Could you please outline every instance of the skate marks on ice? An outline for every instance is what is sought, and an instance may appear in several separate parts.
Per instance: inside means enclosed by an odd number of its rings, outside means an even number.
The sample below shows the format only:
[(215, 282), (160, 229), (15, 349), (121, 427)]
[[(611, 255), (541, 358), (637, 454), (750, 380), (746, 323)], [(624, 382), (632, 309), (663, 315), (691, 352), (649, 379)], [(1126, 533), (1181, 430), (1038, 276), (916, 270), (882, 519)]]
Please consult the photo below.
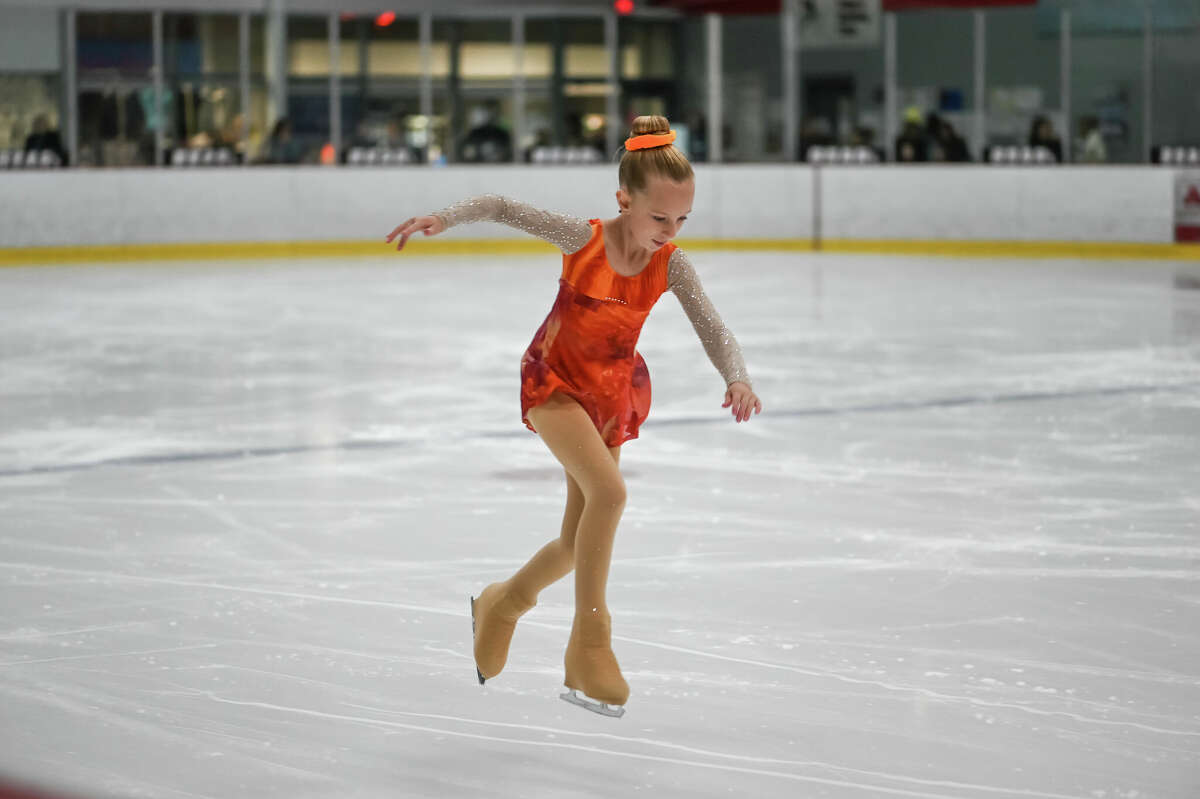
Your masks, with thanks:
[[(881, 402), (835, 407), (773, 408), (768, 419), (832, 417), (860, 414), (892, 413), (943, 408), (1035, 402), (1047, 402), (1123, 396), (1142, 396), (1160, 393), (1194, 393), (1200, 389), (1200, 380), (1165, 383), (1099, 386), (1067, 391), (1053, 391), (992, 395), (934, 397), (919, 400)], [(429, 438), (406, 439), (355, 439), (322, 444), (302, 443), (269, 447), (253, 447), (241, 449), (130, 455), (90, 461), (40, 464), (23, 468), (0, 468), (0, 478), (124, 466), (151, 466), (177, 463), (261, 459), (319, 453), (353, 452), (363, 450), (405, 450), (430, 446)], [(725, 425), (728, 420), (711, 414), (698, 415), (675, 415), (648, 420), (642, 428), (651, 431), (660, 427)], [(523, 439), (529, 437), (527, 431), (498, 431), (478, 430), (450, 434), (439, 438), (436, 445), (465, 445), (476, 439)], [(539, 481), (556, 480), (561, 477), (561, 470), (550, 468), (496, 470), (493, 475), (496, 479)], [(623, 472), (627, 477), (636, 478), (637, 470), (629, 469)]]
[[(700, 746), (679, 746), (662, 740), (637, 737), (639, 744), (648, 742), (680, 752), (697, 754), (720, 763), (737, 762), (745, 773), (755, 773), (773, 778), (860, 789), (868, 795), (878, 792), (894, 795), (943, 796), (1050, 796), (1072, 795), (1052, 791), (1008, 789), (999, 786), (974, 783), (967, 780), (928, 779), (906, 774), (902, 771), (888, 772), (851, 767), (835, 758), (832, 762), (806, 761), (778, 758), (744, 756)], [(985, 701), (873, 679), (857, 678), (849, 674), (804, 667), (788, 663), (725, 655), (691, 647), (676, 646), (625, 636), (616, 636), (619, 643), (678, 653), (686, 657), (681, 663), (691, 663), (693, 671), (697, 660), (715, 660), (726, 663), (834, 681), (843, 685), (882, 689), (887, 693), (919, 694), (923, 701), (939, 704), (964, 703), (979, 711), (1015, 710), (1036, 715), (1065, 717), (1085, 724), (1104, 723), (1104, 718), (1087, 718), (1075, 713), (1049, 712), (1026, 706)], [(668, 687), (690, 686), (700, 688), (698, 701), (712, 708), (711, 704), (705, 701), (708, 691), (715, 693), (723, 687), (742, 682), (760, 699), (773, 696), (802, 714), (809, 705), (809, 701), (797, 701), (797, 697), (837, 697), (839, 702), (854, 701), (880, 702), (883, 697), (876, 693), (865, 693), (856, 690), (840, 691), (831, 686), (815, 685), (799, 690), (799, 685), (758, 680), (746, 681), (748, 674), (744, 671), (735, 671), (722, 678), (720, 671), (712, 674), (706, 684), (696, 686), (695, 674), (680, 671), (655, 675), (645, 671), (645, 665), (640, 665), (638, 672), (631, 672), (631, 678), (638, 687), (639, 709), (643, 722), (647, 717), (656, 719), (655, 725), (663, 723), (662, 711), (670, 708), (658, 707), (671, 693), (663, 690), (644, 691), (655, 677)], [(331, 597), (293, 592), (273, 592), (255, 589), (256, 593), (318, 601), (325, 600), (342, 606), (348, 601), (355, 607), (369, 608), (382, 605), (410, 611), (433, 613), (455, 625), (465, 622), (466, 612), (400, 603), (386, 603), (342, 597)], [(540, 691), (522, 691), (515, 697), (520, 704), (506, 703), (506, 707), (527, 716), (540, 703), (550, 701), (545, 688), (558, 674), (552, 666), (538, 675), (543, 687)], [(337, 707), (339, 698), (347, 695), (347, 689), (336, 682), (305, 680), (305, 684), (318, 689), (326, 697), (317, 704), (331, 702)], [(311, 704), (279, 706), (281, 712), (295, 712), (310, 718), (348, 716), (346, 713), (315, 712)], [(821, 769), (823, 774), (834, 773), (844, 775), (837, 779), (813, 775), (787, 775), (779, 769), (797, 765), (810, 766)], [(469, 649), (458, 654), (460, 664), (451, 667), (452, 681), (458, 683), (457, 692), (464, 689), (462, 676), (470, 660)], [(563, 639), (569, 631), (569, 624), (551, 624), (530, 620), (526, 626), (554, 631), (553, 641)], [(307, 649), (300, 642), (275, 639), (262, 642), (286, 652)], [(702, 767), (712, 768), (711, 764), (678, 758), (641, 758), (666, 763), (674, 763), (691, 768)], [(369, 652), (351, 652), (334, 648), (314, 647), (317, 652), (348, 654), (367, 657)], [(722, 724), (739, 723), (739, 714), (727, 712), (719, 715)], [(181, 684), (171, 692), (176, 695), (189, 696), (196, 690)], [(438, 735), (462, 733), (437, 727), (421, 729), (431, 734)], [(286, 674), (262, 670), (259, 677), (269, 679), (288, 678)], [(139, 580), (144, 578), (108, 573), (101, 576), (109, 583), (113, 578)], [(214, 694), (212, 700), (254, 705), (248, 700), (234, 700)], [(215, 665), (204, 670), (216, 669), (218, 673), (227, 672), (232, 668), (240, 671), (244, 668)], [(380, 689), (361, 686), (354, 692), (362, 694), (377, 693)], [(639, 657), (640, 662), (650, 661), (661, 668), (660, 657)], [(454, 717), (471, 724), (491, 724), (485, 720)], [(513, 745), (548, 745), (559, 742), (529, 742), (523, 740)], [(446, 633), (441, 628), (429, 631), (436, 641)], [(527, 645), (525, 655), (528, 660), (530, 650), (537, 651), (545, 647)], [(426, 669), (444, 672), (446, 668), (425, 664)], [(865, 780), (864, 774), (878, 777), (883, 783)], [(238, 586), (211, 586), (220, 589), (240, 590)], [(404, 717), (425, 716), (432, 714), (403, 713)], [(373, 656), (386, 661), (397, 662), (397, 658)], [(320, 613), (310, 609), (306, 615), (311, 618)], [(759, 768), (746, 769), (747, 763), (759, 764)], [(188, 666), (173, 670), (186, 673)], [(478, 707), (481, 701), (471, 701), (471, 705)], [(804, 721), (793, 726), (808, 727)], [(737, 774), (743, 772), (717, 768)], [(490, 705), (496, 695), (485, 701)], [(976, 653), (958, 653), (974, 657)], [(511, 725), (523, 729), (529, 725)], [(673, 738), (687, 740), (688, 735)], [(1159, 732), (1180, 732), (1163, 729)], [(564, 736), (570, 731), (559, 731)], [(859, 775), (856, 779), (846, 775)]]
[[(715, 750), (684, 746), (656, 739), (580, 731), (568, 728), (503, 722), (438, 714), (408, 712), (348, 703), (346, 708), (370, 713), (366, 715), (324, 712), (252, 701), (231, 700), (208, 692), (202, 696), (212, 702), (370, 727), (385, 730), (403, 730), (448, 737), (472, 739), (519, 747), (558, 749), (721, 772), (767, 777), (819, 786), (867, 790), (876, 795), (953, 799), (966, 796), (1031, 797), (1049, 799), (1070, 799), (1071, 795), (1023, 790), (1011, 790), (962, 782), (916, 779), (888, 773), (843, 768), (830, 763), (749, 756)], [(520, 738), (469, 731), (478, 727), (544, 734), (544, 739)], [(795, 767), (814, 770), (844, 777), (812, 775), (765, 768), (753, 768), (749, 764)], [(461, 725), (469, 729), (418, 724), (394, 720), (397, 718), (431, 720)], [(613, 748), (554, 740), (559, 738), (599, 740), (625, 748)], [(649, 754), (645, 749), (657, 749), (693, 755), (696, 759)]]
[[(874, 796), (1192, 799), (1200, 729), (1200, 606), (1194, 466), (1199, 352), (1191, 307), (1159, 266), (755, 257), (712, 255), (704, 284), (744, 347), (768, 412), (737, 427), (715, 409), (721, 393), (687, 322), (666, 297), (639, 344), (655, 379), (656, 405), (642, 440), (629, 445), (630, 495), (610, 581), (618, 651), (634, 694), (620, 723), (571, 708), (557, 698), (571, 616), (568, 580), (520, 625), (505, 675), (478, 686), (462, 597), (511, 571), (559, 529), (558, 469), (513, 416), (516, 360), (553, 295), (553, 264), (544, 297), (526, 290), (540, 270), (502, 261), (430, 262), (419, 280), (388, 265), (232, 270), (210, 265), (153, 269), (16, 271), (0, 276), (0, 404), (0, 695), (0, 769), (126, 796), (376, 796), (398, 792), (455, 799), (507, 793), (531, 796)], [(466, 284), (485, 289), (506, 311), (444, 300)], [(811, 292), (814, 270), (825, 271), (821, 294)]]
[[(973, 707), (1010, 710), (1037, 716), (1061, 717), (1091, 725), (1126, 727), (1164, 735), (1200, 738), (1200, 729), (1179, 729), (1031, 706), (1027, 704), (1000, 702), (943, 692), (876, 678), (861, 677), (833, 669), (820, 669), (783, 662), (735, 656), (614, 633), (613, 640), (625, 644), (686, 655), (689, 659), (704, 659), (842, 683), (919, 696), (938, 703), (963, 704)], [(69, 569), (0, 561), (0, 569), (39, 575), (64, 575), (107, 584), (143, 584), (202, 589), (316, 603), (327, 603), (462, 618), (463, 613), (447, 608), (388, 601), (259, 588), (172, 578), (160, 578), (97, 570)], [(1008, 666), (1017, 674), (1039, 669), (1071, 676), (1086, 676), (1104, 679), (1129, 679), (1157, 684), (1200, 688), (1200, 678), (1183, 674), (1080, 666), (1041, 661), (1015, 660), (1003, 653), (901, 648), (910, 655), (967, 658), (977, 661), (995, 660), (996, 666)], [(62, 661), (155, 654), (217, 648), (216, 643), (171, 648), (0, 662), (0, 667), (29, 665)], [(0, 641), (26, 642), (36, 639), (128, 628), (136, 622), (49, 633), (26, 632), (0, 636)], [(569, 618), (563, 623), (550, 623), (529, 618), (521, 620), (521, 628), (535, 628), (563, 635), (570, 633)], [(1071, 700), (1083, 705), (1090, 704), (1103, 715), (1121, 709), (1116, 706)], [(472, 659), (469, 651), (442, 650), (468, 662)], [(318, 651), (341, 652), (365, 657), (365, 653), (317, 647)], [(882, 645), (850, 644), (852, 648), (891, 649)], [(809, 637), (807, 644), (829, 643), (827, 638)], [(757, 688), (769, 688), (770, 683), (749, 683)], [(632, 566), (617, 559), (616, 566)], [(671, 676), (663, 673), (660, 678), (668, 682)], [(835, 689), (824, 687), (815, 690), (827, 692)], [(999, 622), (1025, 621), (1006, 618)], [(940, 625), (922, 625), (923, 630)], [(986, 624), (986, 620), (965, 623)]]

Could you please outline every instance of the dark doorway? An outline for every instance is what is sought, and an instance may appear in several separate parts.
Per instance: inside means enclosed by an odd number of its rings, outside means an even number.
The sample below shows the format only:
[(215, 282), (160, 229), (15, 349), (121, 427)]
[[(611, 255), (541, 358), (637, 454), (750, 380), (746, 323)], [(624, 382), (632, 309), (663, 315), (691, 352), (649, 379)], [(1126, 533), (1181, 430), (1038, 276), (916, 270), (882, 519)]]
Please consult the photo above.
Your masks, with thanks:
[(804, 78), (803, 120), (801, 134), (802, 140), (812, 143), (830, 144), (845, 143), (850, 137), (856, 123), (856, 95), (854, 78), (849, 75), (818, 75)]

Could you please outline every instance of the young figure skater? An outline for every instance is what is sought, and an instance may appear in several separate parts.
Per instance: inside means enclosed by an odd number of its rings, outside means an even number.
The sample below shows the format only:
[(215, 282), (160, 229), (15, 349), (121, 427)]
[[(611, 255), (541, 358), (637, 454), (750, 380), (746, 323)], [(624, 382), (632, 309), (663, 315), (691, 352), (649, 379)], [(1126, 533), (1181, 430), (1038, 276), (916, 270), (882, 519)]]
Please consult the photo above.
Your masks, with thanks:
[(510, 579), (487, 586), (471, 603), (475, 658), (480, 685), (502, 672), (517, 619), (535, 605), (540, 591), (575, 569), (575, 616), (565, 656), (565, 700), (615, 718), (621, 716), (630, 691), (611, 648), (611, 619), (605, 596), (615, 533), (627, 496), (618, 464), (621, 444), (635, 438), (650, 406), (650, 385), (647, 367), (635, 348), (644, 319), (660, 296), (669, 289), (678, 298), (727, 387), (723, 404), (740, 423), (763, 408), (751, 387), (738, 344), (706, 296), (686, 255), (672, 243), (692, 207), (695, 175), (685, 155), (672, 144), (676, 136), (663, 116), (637, 117), (619, 166), (618, 217), (588, 221), (541, 210), (500, 196), (486, 195), (462, 201), (434, 214), (409, 219), (391, 232), (388, 243), (399, 237), (398, 250), (418, 231), (432, 236), (456, 225), (483, 220), (505, 223), (557, 245), (564, 254), (559, 294), (521, 361), (521, 407), (523, 423), (539, 435), (566, 470), (567, 500), (560, 537), (546, 544)]

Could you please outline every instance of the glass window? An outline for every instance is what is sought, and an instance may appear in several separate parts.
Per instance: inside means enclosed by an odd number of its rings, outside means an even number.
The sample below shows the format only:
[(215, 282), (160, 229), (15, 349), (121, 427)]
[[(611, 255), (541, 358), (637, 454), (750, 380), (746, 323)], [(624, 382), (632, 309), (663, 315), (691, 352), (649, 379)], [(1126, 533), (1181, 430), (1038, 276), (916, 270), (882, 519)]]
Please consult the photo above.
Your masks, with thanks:
[[(395, 163), (417, 163), (426, 161), (430, 145), (431, 121), (420, 115), (420, 84), (421, 68), (418, 19), (345, 14), (341, 18), (342, 108), (343, 162), (352, 150), (369, 149)], [(434, 74), (447, 75), (446, 47), (434, 42), (432, 63)]]
[(556, 19), (539, 18), (527, 20), (525, 27), (527, 53), (550, 53), (549, 75), (539, 78), (530, 74), (529, 63), (525, 66), (526, 86), (527, 135), (519, 153), (523, 160), (534, 160), (537, 152), (552, 148), (565, 148), (563, 157), (579, 159), (585, 156), (606, 161), (608, 75), (609, 69), (604, 47), (604, 24), (602, 19)]
[(81, 165), (101, 166), (151, 165), (155, 163), (155, 135), (160, 122), (155, 115), (152, 68), (153, 64), (152, 17), (150, 13), (79, 13), (76, 19), (77, 41), (79, 140), (79, 156)]
[(512, 43), (512, 25), (508, 19), (483, 21), (465, 21), (460, 24), (460, 75), (463, 79), (485, 81), (502, 81), (511, 88), (515, 65)]
[(708, 74), (707, 35), (704, 17), (693, 14), (676, 22), (677, 47), (675, 55), (679, 60), (677, 90), (677, 106), (671, 122), (686, 125), (687, 136), (677, 140), (677, 145), (683, 148), (691, 160), (701, 162), (708, 160), (707, 124), (708, 116)]
[(897, 139), (882, 144), (887, 147), (889, 159), (907, 161), (951, 160), (947, 148), (942, 146), (936, 133), (940, 130), (940, 122), (946, 122), (970, 157), (977, 159), (982, 143), (975, 141), (973, 113), (979, 98), (974, 97), (974, 28), (973, 11), (937, 10), (897, 13)]
[(878, 39), (862, 46), (848, 47), (809, 47), (801, 51), (801, 119), (799, 127), (799, 151), (796, 158), (803, 160), (809, 146), (843, 145), (869, 147), (882, 159), (886, 156), (884, 142), (884, 84), (882, 33)]
[[(419, 22), (415, 18), (408, 20), (396, 20), (386, 26), (375, 25), (371, 30), (369, 42), (368, 66), (371, 76), (420, 78), (421, 74), (421, 59), (419, 29)], [(434, 78), (446, 78), (449, 73), (449, 45), (445, 35), (445, 23), (440, 24), (435, 23), (431, 51), (431, 73)]]
[(618, 34), (620, 57), (619, 64), (621, 84), (621, 125), (627, 132), (629, 122), (638, 115), (657, 114), (669, 117), (679, 137), (676, 142), (687, 151), (691, 133), (687, 120), (679, 118), (684, 69), (675, 62), (678, 57), (677, 40), (679, 33), (679, 22), (623, 18), (619, 21)]
[(268, 91), (266, 75), (266, 21), (262, 15), (250, 15), (250, 78), (251, 88), (250, 107), (244, 111), (248, 118), (248, 131), (245, 157), (252, 163), (263, 159), (268, 137)]
[(512, 137), (513, 123), (513, 80), (515, 69), (511, 22), (505, 19), (490, 21), (466, 21), (455, 23), (452, 52), (458, 52), (458, 67), (455, 80), (450, 83), (452, 116), (449, 129), (460, 132), (458, 138), (451, 143), (451, 160), (472, 163), (495, 163), (512, 161), (514, 156)]
[(52, 164), (56, 155), (59, 165), (68, 161), (63, 135), (60, 128), (61, 78), (62, 50), (59, 39), (59, 12), (55, 9), (27, 8), (7, 8), (0, 11), (0, 92), (0, 150), (39, 151), (35, 163)]
[(287, 21), (287, 54), (289, 78), (327, 77), (330, 73), (329, 46), (327, 24), (327, 18), (323, 16), (288, 16)]
[(274, 163), (318, 163), (321, 150), (330, 138), (330, 95), (329, 90), (330, 54), (327, 16), (291, 16), (287, 18), (286, 32), (287, 84), (287, 115), (274, 122), (264, 159)]
[[(536, 21), (526, 23), (525, 35), (526, 39), (523, 56), (522, 73), (526, 79), (551, 79), (554, 74), (554, 47), (550, 38), (546, 37), (546, 30), (544, 26), (539, 26)], [(530, 28), (531, 24), (537, 34), (543, 37), (536, 41), (530, 41)]]
[[(1072, 9), (1071, 36), (1072, 67), (1071, 82), (1071, 101), (1075, 140), (1072, 150), (1074, 161), (1081, 162), (1141, 163), (1145, 161), (1142, 138), (1143, 70), (1143, 46), (1141, 9), (1130, 9), (1130, 14), (1092, 13), (1085, 7), (1076, 4)], [(1056, 25), (1058, 17), (1057, 13), (1049, 16), (1049, 24)]]
[(604, 23), (602, 19), (572, 19), (562, 20), (559, 24), (563, 36), (565, 77), (570, 78), (595, 79), (606, 79), (609, 73), (609, 60), (604, 41)]
[(1069, 125), (1063, 114), (1061, 95), (1061, 43), (1058, 28), (1039, 29), (1039, 12), (1033, 7), (988, 10), (986, 14), (986, 91), (985, 145), (990, 146), (1016, 145), (1045, 147), (1060, 162), (1064, 156), (1063, 136), (1069, 136)]
[(55, 152), (63, 165), (69, 161), (59, 119), (59, 98), (61, 83), (59, 74), (0, 74), (0, 150), (49, 150)]
[(1194, 80), (1180, 79), (1184, 76), (1200, 76), (1200, 6), (1175, 3), (1169, 13), (1163, 2), (1155, 2), (1154, 9), (1153, 114), (1151, 147), (1200, 146), (1200, 94)]
[[(171, 123), (169, 147), (227, 148), (241, 161), (247, 157), (245, 138), (250, 138), (246, 112), (241, 106), (239, 54), (239, 17), (234, 14), (192, 14), (166, 13), (163, 20), (165, 89), (171, 98), (168, 102)], [(262, 62), (263, 38), (250, 35), (252, 62), (257, 49), (257, 61)], [(252, 92), (265, 97), (265, 84), (260, 73), (251, 77)], [(261, 139), (261, 124), (253, 136), (255, 140)]]
[(778, 15), (726, 16), (722, 21), (723, 112), (726, 123), (727, 138), (723, 150), (725, 160), (746, 162), (783, 159), (792, 155), (783, 153), (782, 60)]
[(676, 52), (676, 41), (679, 24), (673, 21), (645, 20), (625, 16), (619, 20), (620, 63), (621, 75), (625, 80), (670, 79), (677, 75)]

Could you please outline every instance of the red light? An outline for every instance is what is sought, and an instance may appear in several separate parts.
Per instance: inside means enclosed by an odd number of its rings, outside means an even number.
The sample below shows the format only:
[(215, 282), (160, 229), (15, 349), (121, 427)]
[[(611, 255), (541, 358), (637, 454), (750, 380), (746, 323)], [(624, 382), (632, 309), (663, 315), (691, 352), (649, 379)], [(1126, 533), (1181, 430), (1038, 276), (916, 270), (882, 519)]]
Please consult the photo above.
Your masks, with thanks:
[(375, 21), (375, 25), (378, 27), (389, 27), (395, 20), (397, 15), (393, 12), (384, 12), (379, 14)]
[(633, 0), (615, 0), (614, 4), (614, 8), (619, 15), (628, 15), (632, 13), (634, 9), (634, 4)]

